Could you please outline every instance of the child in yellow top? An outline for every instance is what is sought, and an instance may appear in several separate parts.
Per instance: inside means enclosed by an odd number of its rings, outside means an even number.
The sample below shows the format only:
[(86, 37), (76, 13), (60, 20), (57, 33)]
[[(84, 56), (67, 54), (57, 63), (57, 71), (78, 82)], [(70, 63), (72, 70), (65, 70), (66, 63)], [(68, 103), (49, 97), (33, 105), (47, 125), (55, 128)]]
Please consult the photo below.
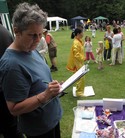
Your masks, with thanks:
[[(69, 57), (68, 62), (66, 68), (72, 72), (74, 72), (74, 73), (80, 69), (84, 64), (85, 56), (84, 57), (83, 42), (82, 40), (83, 36), (83, 30), (81, 29), (77, 29), (79, 28), (75, 29), (74, 34), (74, 39), (73, 44), (71, 48)], [(84, 90), (84, 77), (83, 77), (79, 79), (76, 84), (76, 96), (81, 97), (83, 96)]]

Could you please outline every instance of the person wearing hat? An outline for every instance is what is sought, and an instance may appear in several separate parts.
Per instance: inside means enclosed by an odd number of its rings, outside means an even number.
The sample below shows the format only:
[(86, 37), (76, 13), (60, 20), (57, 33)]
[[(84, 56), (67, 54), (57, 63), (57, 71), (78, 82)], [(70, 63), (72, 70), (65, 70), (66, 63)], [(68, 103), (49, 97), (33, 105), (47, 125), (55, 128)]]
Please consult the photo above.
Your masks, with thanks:
[(49, 56), (52, 66), (51, 64), (50, 70), (51, 68), (51, 72), (58, 71), (56, 60), (57, 54), (57, 45), (53, 37), (50, 33), (49, 34), (47, 29), (43, 29), (43, 33), (45, 37), (46, 43), (47, 41), (48, 49)]

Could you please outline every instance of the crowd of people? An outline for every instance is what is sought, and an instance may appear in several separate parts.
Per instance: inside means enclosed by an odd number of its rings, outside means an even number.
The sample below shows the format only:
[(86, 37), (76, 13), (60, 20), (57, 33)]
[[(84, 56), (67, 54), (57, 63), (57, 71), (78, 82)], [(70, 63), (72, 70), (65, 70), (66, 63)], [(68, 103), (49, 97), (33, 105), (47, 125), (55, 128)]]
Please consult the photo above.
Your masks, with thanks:
[(108, 25), (106, 26), (106, 30), (104, 34), (104, 53), (103, 60), (108, 61), (112, 60), (111, 61), (111, 64), (108, 65), (112, 66), (116, 64), (122, 64), (122, 60), (124, 56), (124, 52), (123, 48), (122, 43), (124, 39), (124, 35), (122, 31), (121, 32), (121, 27), (118, 25), (116, 26), (111, 29), (111, 27), (112, 26)]
[[(93, 30), (91, 30), (92, 32), (92, 36), (85, 36), (84, 47), (86, 56), (85, 61), (87, 61), (87, 63), (89, 63), (91, 58), (95, 63), (99, 63), (100, 64), (98, 60), (100, 59), (101, 61), (101, 65), (103, 61), (111, 61), (111, 64), (108, 65), (112, 66), (118, 63), (121, 64), (122, 64), (122, 60), (124, 56), (124, 51), (123, 46), (122, 44), (125, 38), (120, 26), (119, 25), (115, 25), (115, 27), (111, 27), (111, 25), (107, 24), (106, 27), (106, 29), (104, 33), (104, 38), (100, 39), (102, 40), (98, 42), (98, 46), (102, 47), (101, 48), (101, 54), (96, 48), (96, 55), (94, 56), (93, 52), (92, 48), (93, 50), (93, 44), (91, 38), (93, 38)], [(103, 68), (102, 66), (101, 68), (99, 64), (98, 70), (103, 69)], [(99, 52), (100, 53), (100, 57), (99, 54)], [(84, 27), (83, 28), (84, 30)], [(73, 35), (73, 32), (72, 33)]]
[[(91, 59), (93, 62), (98, 64), (98, 65), (97, 69), (100, 70), (104, 69), (103, 61), (107, 61), (112, 63), (109, 64), (109, 66), (113, 66), (116, 64), (122, 64), (122, 61), (124, 56), (124, 52), (123, 48), (122, 43), (124, 39), (124, 35), (122, 31), (121, 32), (121, 27), (117, 25), (112, 30), (111, 27), (108, 23), (106, 26), (106, 29), (104, 33), (104, 37), (100, 40), (102, 41), (98, 41), (98, 46), (96, 49), (96, 56), (94, 56), (93, 49), (93, 44), (91, 38), (92, 37), (94, 38), (95, 36), (95, 29), (94, 27), (94, 32), (91, 29), (92, 32), (92, 36), (86, 36), (85, 35), (85, 40), (83, 44), (83, 42), (84, 26), (80, 25), (71, 33), (71, 39), (74, 39), (73, 42), (70, 52), (68, 62), (66, 68), (71, 71), (74, 72), (78, 71), (78, 69), (86, 63), (89, 64)], [(76, 97), (83, 97), (84, 95), (84, 77), (83, 77), (76, 83), (76, 87), (73, 87), (73, 96)], [(93, 27), (95, 26), (94, 24)], [(93, 36), (93, 32), (94, 34)]]

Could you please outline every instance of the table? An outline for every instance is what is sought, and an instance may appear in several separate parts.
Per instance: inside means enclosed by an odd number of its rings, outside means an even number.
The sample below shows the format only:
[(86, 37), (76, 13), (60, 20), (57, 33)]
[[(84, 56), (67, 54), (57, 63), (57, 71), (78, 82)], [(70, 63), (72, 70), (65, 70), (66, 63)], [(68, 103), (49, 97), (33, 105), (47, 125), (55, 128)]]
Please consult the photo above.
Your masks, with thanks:
[[(103, 106), (103, 100), (77, 100), (77, 106), (98, 106), (98, 111), (97, 115), (100, 115), (101, 110), (102, 112), (101, 106)], [(118, 119), (121, 120), (121, 119), (125, 119), (125, 99), (123, 99), (123, 103), (124, 109), (123, 111), (116, 113), (118, 114), (118, 116), (114, 116), (114, 119), (112, 120), (116, 119), (114, 120)], [(74, 123), (72, 133), (72, 138), (79, 138), (80, 133), (76, 133), (75, 130), (75, 119), (76, 119), (74, 115)], [(122, 118), (119, 116), (119, 114), (122, 114)], [(105, 126), (101, 126), (100, 124), (100, 128), (104, 127)]]

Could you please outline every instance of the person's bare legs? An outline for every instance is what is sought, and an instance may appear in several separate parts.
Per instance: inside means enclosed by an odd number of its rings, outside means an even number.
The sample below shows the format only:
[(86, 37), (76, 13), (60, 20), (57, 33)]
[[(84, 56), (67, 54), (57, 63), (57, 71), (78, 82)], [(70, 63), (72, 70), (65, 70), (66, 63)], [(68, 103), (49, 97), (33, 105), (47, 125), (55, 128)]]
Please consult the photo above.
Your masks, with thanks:
[(51, 70), (52, 71), (57, 71), (58, 69), (57, 68), (57, 64), (56, 57), (50, 59), (52, 65)]
[(57, 67), (56, 58), (57, 57), (55, 57), (51, 59), (51, 64), (55, 67)]

